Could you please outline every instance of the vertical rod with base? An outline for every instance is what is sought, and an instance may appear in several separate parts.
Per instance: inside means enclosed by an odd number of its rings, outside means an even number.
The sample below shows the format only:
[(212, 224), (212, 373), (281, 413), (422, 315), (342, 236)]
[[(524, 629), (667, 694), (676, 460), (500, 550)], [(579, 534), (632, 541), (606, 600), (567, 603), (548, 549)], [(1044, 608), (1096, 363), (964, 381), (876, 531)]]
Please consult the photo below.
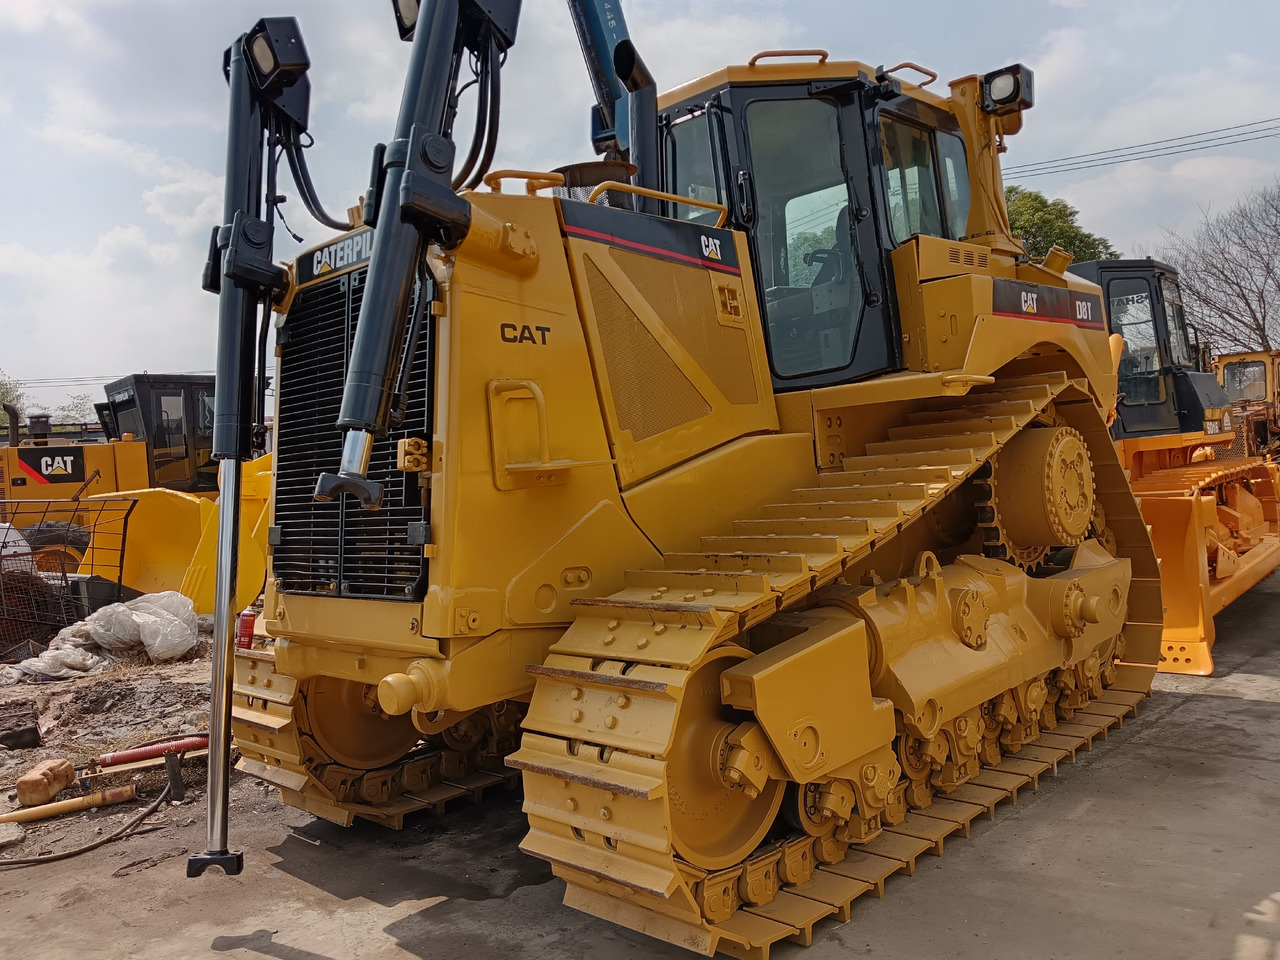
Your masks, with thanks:
[(207, 850), (189, 857), (186, 874), (190, 877), (198, 876), (211, 866), (219, 866), (228, 875), (237, 875), (243, 870), (243, 853), (228, 851), (228, 834), (230, 727), (233, 678), (232, 667), (233, 639), (237, 614), (235, 609), (240, 517), (241, 462), (233, 457), (221, 461), (219, 467), (219, 500), (218, 563), (216, 572), (214, 626), (211, 680), (211, 707), (208, 760), (207, 805)]
[[(187, 876), (197, 877), (212, 865), (231, 875), (242, 872), (243, 853), (228, 851), (228, 802), (233, 632), (235, 627), (242, 461), (251, 455), (252, 388), (256, 323), (261, 291), (224, 271), (230, 256), (229, 246), (226, 253), (211, 267), (222, 274), (219, 290), (219, 319), (212, 457), (219, 460), (219, 525), (215, 593), (215, 624), (210, 697), (210, 736), (208, 756), (208, 821), (207, 850), (188, 857)], [(234, 241), (232, 225), (245, 214), (256, 218), (261, 208), (263, 129), (260, 108), (251, 91), (242, 36), (228, 51), (227, 66), (231, 104), (224, 203), (224, 227), (227, 245)]]

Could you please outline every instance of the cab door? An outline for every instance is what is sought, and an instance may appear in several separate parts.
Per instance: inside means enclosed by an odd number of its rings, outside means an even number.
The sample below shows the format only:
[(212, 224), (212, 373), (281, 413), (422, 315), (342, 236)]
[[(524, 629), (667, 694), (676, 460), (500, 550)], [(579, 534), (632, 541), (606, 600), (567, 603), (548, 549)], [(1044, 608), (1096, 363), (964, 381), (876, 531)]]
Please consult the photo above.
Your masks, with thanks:
[(1161, 332), (1157, 294), (1150, 275), (1117, 273), (1106, 278), (1104, 292), (1108, 305), (1108, 316), (1111, 332), (1123, 335), (1125, 347), (1118, 369), (1120, 399), (1117, 409), (1124, 435), (1178, 433), (1179, 423), (1167, 343)]
[(728, 88), (713, 105), (722, 122), (734, 216), (750, 236), (756, 285), (775, 390), (779, 392), (847, 382), (901, 367), (888, 268), (878, 246), (859, 81), (822, 83)]

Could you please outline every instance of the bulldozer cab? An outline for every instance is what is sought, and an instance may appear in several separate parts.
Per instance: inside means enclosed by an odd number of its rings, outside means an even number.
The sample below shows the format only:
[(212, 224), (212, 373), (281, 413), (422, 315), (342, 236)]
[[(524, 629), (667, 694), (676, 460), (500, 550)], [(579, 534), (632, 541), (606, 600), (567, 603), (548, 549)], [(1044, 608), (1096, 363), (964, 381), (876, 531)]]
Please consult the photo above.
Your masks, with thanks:
[(1233, 430), (1237, 439), (1232, 451), (1244, 455), (1273, 454), (1280, 445), (1280, 351), (1255, 351), (1223, 355), (1216, 358), (1213, 367), (1231, 405)]
[[(774, 387), (779, 392), (851, 381), (903, 368), (889, 253), (915, 234), (959, 240), (964, 237), (969, 210), (969, 181), (964, 142), (954, 115), (923, 98), (903, 95), (899, 82), (881, 72), (841, 78), (824, 75), (821, 63), (813, 65), (813, 77), (790, 63), (786, 80), (771, 84), (737, 82), (733, 68), (709, 79), (725, 82), (693, 92), (675, 91), (664, 105), (664, 187), (667, 192), (695, 200), (729, 203), (727, 195), (738, 197), (731, 217), (750, 238)], [(674, 205), (668, 215), (713, 224), (714, 212)]]
[(105, 410), (98, 414), (111, 440), (129, 434), (147, 442), (149, 485), (190, 493), (217, 492), (217, 465), (211, 458), (213, 415), (214, 377), (199, 375), (167, 375), (134, 374), (109, 383), (105, 388), (108, 399)]
[(1280, 377), (1280, 351), (1229, 354), (1218, 357), (1214, 367), (1231, 403), (1260, 403), (1266, 405), (1274, 411), (1277, 397), (1277, 382)]
[(1202, 352), (1185, 315), (1176, 269), (1151, 258), (1128, 260), (1093, 261), (1072, 265), (1069, 270), (1103, 287), (1110, 332), (1124, 337), (1124, 349), (1118, 368), (1118, 418), (1112, 432), (1116, 439), (1204, 432), (1213, 435), (1223, 430), (1222, 418), (1229, 402), (1219, 383), (1203, 363)]

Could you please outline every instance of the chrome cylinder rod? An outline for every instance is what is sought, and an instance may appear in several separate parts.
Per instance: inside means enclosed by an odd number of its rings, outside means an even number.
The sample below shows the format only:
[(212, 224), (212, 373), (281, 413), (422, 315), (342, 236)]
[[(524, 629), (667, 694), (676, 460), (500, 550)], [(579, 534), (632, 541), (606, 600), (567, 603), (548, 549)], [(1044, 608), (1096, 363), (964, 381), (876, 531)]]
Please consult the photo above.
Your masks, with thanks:
[(229, 875), (239, 874), (243, 867), (243, 853), (228, 851), (228, 826), (231, 706), (233, 681), (232, 664), (234, 634), (237, 616), (236, 603), (242, 467), (240, 460), (229, 458), (219, 462), (219, 508), (214, 623), (210, 700), (210, 720), (208, 754), (207, 851), (189, 858), (187, 876), (197, 876), (209, 866), (219, 866)]

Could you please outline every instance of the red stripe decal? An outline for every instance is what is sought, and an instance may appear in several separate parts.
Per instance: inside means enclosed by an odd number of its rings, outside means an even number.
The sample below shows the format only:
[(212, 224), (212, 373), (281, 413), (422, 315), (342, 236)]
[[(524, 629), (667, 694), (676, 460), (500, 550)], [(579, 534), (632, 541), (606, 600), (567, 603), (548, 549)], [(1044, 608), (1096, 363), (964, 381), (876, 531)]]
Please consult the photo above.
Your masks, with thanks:
[(1106, 329), (1102, 323), (1081, 321), (1067, 318), (1059, 318), (1030, 314), (997, 312), (993, 311), (992, 315), (1007, 318), (1069, 324), (1086, 329), (1099, 330)]
[(51, 482), (36, 470), (21, 460), (18, 460), (18, 464), (24, 472), (38, 483), (47, 485)]
[(598, 240), (625, 247), (664, 258), (693, 264), (737, 276), (741, 275), (740, 269), (720, 262), (690, 256), (628, 240), (609, 234), (571, 225), (565, 225), (566, 233), (586, 239)]

